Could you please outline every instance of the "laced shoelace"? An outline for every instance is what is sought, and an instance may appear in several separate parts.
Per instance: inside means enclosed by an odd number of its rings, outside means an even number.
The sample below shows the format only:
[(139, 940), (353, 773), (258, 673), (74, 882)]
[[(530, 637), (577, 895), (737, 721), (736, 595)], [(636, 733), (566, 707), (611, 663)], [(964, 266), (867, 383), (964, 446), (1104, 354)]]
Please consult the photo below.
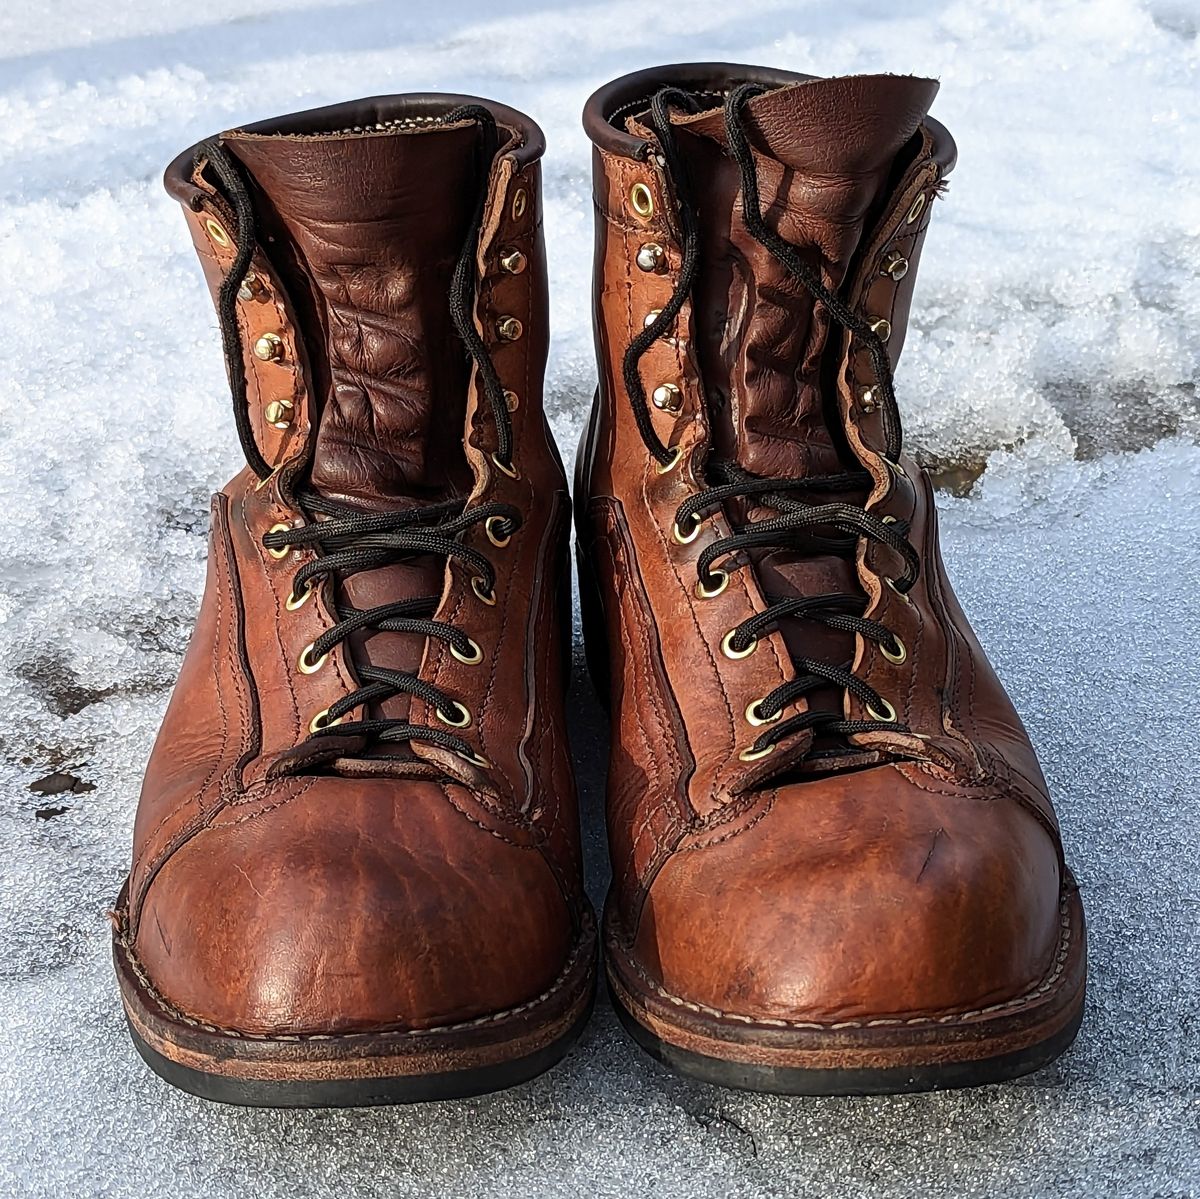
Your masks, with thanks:
[[(831, 498), (871, 488), (871, 476), (864, 470), (808, 477), (772, 478), (755, 475), (733, 462), (712, 458), (705, 467), (711, 485), (683, 502), (675, 512), (676, 535), (685, 543), (697, 535), (703, 515), (736, 500), (751, 500), (776, 515), (736, 527), (731, 535), (714, 541), (697, 558), (698, 593), (713, 597), (727, 586), (730, 571), (746, 563), (744, 551), (771, 547), (799, 552), (853, 555), (860, 536), (884, 544), (904, 558), (905, 572), (885, 582), (903, 597), (917, 583), (920, 557), (907, 539), (908, 523), (871, 514), (862, 506)], [(751, 705), (748, 715), (756, 725), (770, 725), (742, 755), (746, 761), (765, 756), (785, 739), (805, 729), (841, 736), (878, 729), (881, 723), (896, 731), (906, 730), (890, 704), (846, 665), (793, 657), (796, 676)], [(801, 258), (797, 248), (768, 226), (763, 215), (755, 163), (742, 118), (743, 104), (769, 88), (745, 83), (728, 93), (723, 111), (730, 156), (739, 167), (745, 228), (838, 323), (862, 342), (872, 363), (885, 443), (884, 457), (894, 465), (901, 454), (902, 436), (888, 351), (867, 320), (847, 305)], [(632, 339), (623, 358), (623, 376), (639, 431), (649, 452), (665, 469), (675, 465), (678, 453), (665, 445), (655, 432), (639, 368), (640, 359), (655, 341), (668, 332), (694, 288), (700, 265), (700, 237), (687, 170), (675, 138), (669, 110), (700, 111), (698, 99), (676, 88), (666, 88), (651, 98), (649, 119), (678, 199), (682, 257), (679, 279), (657, 318)], [(862, 595), (826, 594), (800, 598), (766, 595), (767, 608), (735, 626), (725, 637), (722, 649), (732, 658), (748, 656), (762, 638), (788, 618), (814, 621), (832, 629), (862, 635), (899, 661), (905, 649), (885, 625), (862, 616)], [(839, 712), (811, 709), (782, 720), (783, 709), (817, 689), (832, 685), (857, 697), (873, 719), (849, 721)]]
[[(368, 512), (327, 499), (310, 488), (297, 487), (293, 494), (307, 521), (303, 526), (269, 532), (261, 540), (271, 552), (310, 548), (317, 556), (296, 571), (287, 608), (298, 609), (326, 579), (335, 590), (350, 575), (431, 555), (460, 563), (472, 572), (471, 585), (483, 603), (494, 603), (495, 570), (486, 556), (463, 542), (463, 533), (482, 524), (494, 545), (504, 546), (522, 523), (517, 508), (497, 501), (467, 509), (465, 500), (454, 499), (387, 512)], [(358, 663), (354, 664), (361, 686), (334, 702), (310, 723), (311, 740), (336, 735), (386, 742), (422, 741), (442, 747), (477, 765), (488, 765), (464, 738), (451, 731), (471, 723), (469, 708), (411, 672)], [(256, 242), (253, 204), (238, 167), (217, 138), (198, 146), (195, 163), (209, 165), (236, 218), (236, 253), (219, 291), (217, 305), (224, 354), (233, 394), (235, 423), (247, 463), (261, 480), (273, 472), (256, 444), (251, 422), (246, 378), (236, 307), (238, 291), (249, 268)], [(513, 430), (503, 385), (473, 318), (475, 264), (486, 198), (485, 181), (499, 142), (493, 113), (481, 105), (464, 105), (440, 117), (438, 124), (449, 125), (471, 120), (480, 126), (480, 189), (468, 234), (452, 276), (449, 299), (453, 324), (476, 368), (496, 426), (497, 446), (493, 459), (502, 470), (512, 474)], [(338, 621), (301, 652), (299, 670), (315, 672), (335, 647), (357, 633), (385, 631), (441, 640), (464, 664), (480, 661), (483, 651), (468, 635), (448, 623), (432, 619), (441, 597), (435, 595), (408, 599), (361, 610), (340, 602), (336, 606)], [(419, 698), (432, 708), (446, 729), (389, 718), (346, 720), (355, 707), (377, 705), (402, 694)]]

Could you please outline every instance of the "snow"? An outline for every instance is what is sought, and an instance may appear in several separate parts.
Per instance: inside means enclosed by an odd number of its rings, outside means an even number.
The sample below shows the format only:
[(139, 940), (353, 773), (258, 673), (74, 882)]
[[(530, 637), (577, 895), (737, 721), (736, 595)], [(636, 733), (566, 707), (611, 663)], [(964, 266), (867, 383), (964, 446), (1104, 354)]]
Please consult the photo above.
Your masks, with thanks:
[[(1200, 708), (1200, 505), (1200, 286), (1200, 7), (1195, 0), (911, 0), (634, 2), (391, 4), (384, 0), (212, 0), (202, 8), (176, 0), (59, 0), (0, 11), (0, 554), (0, 1008), (0, 1194), (18, 1196), (468, 1196), (1193, 1195), (1200, 1193), (1200, 917), (1200, 767), (1193, 747)], [(590, 90), (609, 76), (658, 61), (711, 59), (767, 63), (819, 74), (882, 70), (934, 74), (944, 85), (934, 111), (958, 139), (961, 163), (936, 211), (899, 384), (910, 446), (961, 494), (941, 493), (946, 557), (962, 599), (1039, 746), (1089, 912), (1092, 973), (1087, 1019), (1075, 1050), (1030, 1080), (966, 1093), (872, 1100), (786, 1100), (721, 1091), (671, 1077), (634, 1049), (603, 1002), (579, 1050), (551, 1075), (508, 1094), (412, 1109), (343, 1113), (245, 1111), (204, 1104), (165, 1087), (137, 1061), (124, 1033), (103, 915), (125, 873), (140, 774), (193, 618), (202, 581), (207, 498), (239, 465), (213, 314), (179, 214), (159, 186), (164, 162), (197, 138), (241, 121), (370, 93), (439, 88), (492, 95), (534, 114), (550, 139), (545, 171), (554, 327), (547, 403), (568, 456), (595, 381), (589, 321), (590, 161), (577, 114)], [(593, 894), (604, 892), (600, 718), (583, 677), (574, 696)], [(42, 796), (29, 786), (59, 771), (80, 788)]]

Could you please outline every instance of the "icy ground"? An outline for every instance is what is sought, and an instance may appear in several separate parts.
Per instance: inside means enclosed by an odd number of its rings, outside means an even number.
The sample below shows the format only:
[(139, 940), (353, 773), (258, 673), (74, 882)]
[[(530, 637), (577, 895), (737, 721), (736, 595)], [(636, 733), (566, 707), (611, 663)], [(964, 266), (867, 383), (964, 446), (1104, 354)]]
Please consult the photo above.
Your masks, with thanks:
[[(1200, 725), (1200, 415), (1200, 3), (1196, 0), (838, 0), (445, 3), (129, 0), (10, 1), (0, 8), (0, 821), (0, 1196), (461, 1196), (1156, 1195), (1200, 1195), (1200, 767), (1195, 746)], [(674, 1079), (635, 1051), (603, 1004), (577, 1052), (548, 1077), (505, 1095), (417, 1109), (340, 1113), (253, 1112), (206, 1105), (168, 1089), (137, 1062), (123, 1031), (104, 915), (125, 870), (140, 773), (182, 652), (201, 586), (207, 495), (239, 465), (212, 313), (180, 217), (158, 184), (164, 162), (199, 137), (248, 119), (374, 92), (440, 88), (489, 94), (527, 110), (544, 124), (554, 318), (549, 404), (568, 452), (593, 383), (587, 295), (591, 226), (588, 152), (577, 119), (584, 97), (606, 77), (654, 62), (710, 58), (769, 63), (815, 73), (890, 70), (941, 77), (936, 113), (960, 142), (960, 166), (935, 216), (900, 384), (910, 445), (941, 472), (946, 553), (963, 601), (1027, 720), (1046, 767), (1090, 916), (1091, 1000), (1078, 1046), (1057, 1065), (1018, 1085), (905, 1099), (790, 1101), (715, 1090)], [(603, 893), (601, 719), (584, 682), (574, 696), (594, 895)]]

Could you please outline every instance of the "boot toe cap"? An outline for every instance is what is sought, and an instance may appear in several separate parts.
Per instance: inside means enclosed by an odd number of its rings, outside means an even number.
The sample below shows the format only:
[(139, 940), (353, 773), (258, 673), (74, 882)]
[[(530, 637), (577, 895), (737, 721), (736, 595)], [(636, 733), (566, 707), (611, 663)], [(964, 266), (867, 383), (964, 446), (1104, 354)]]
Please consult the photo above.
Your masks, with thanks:
[(173, 1007), (193, 1019), (236, 1032), (269, 1035), (439, 1028), (509, 1009), (534, 997), (551, 984), (571, 950), (570, 910), (553, 873), (536, 847), (513, 844), (472, 823), (448, 801), (446, 791), (433, 783), (329, 779), (306, 791), (302, 802), (243, 822), (210, 826), (196, 834), (166, 862), (150, 884), (137, 919), (135, 953), (156, 991)]
[(767, 815), (740, 834), (709, 847), (677, 852), (653, 882), (632, 952), (641, 969), (670, 995), (740, 1017), (830, 1023), (942, 1015), (973, 1010), (1014, 999), (1039, 983), (1053, 960), (1061, 931), (1059, 849), (1043, 825), (1013, 799), (969, 799), (916, 788), (890, 766), (874, 780), (859, 775), (781, 789)]

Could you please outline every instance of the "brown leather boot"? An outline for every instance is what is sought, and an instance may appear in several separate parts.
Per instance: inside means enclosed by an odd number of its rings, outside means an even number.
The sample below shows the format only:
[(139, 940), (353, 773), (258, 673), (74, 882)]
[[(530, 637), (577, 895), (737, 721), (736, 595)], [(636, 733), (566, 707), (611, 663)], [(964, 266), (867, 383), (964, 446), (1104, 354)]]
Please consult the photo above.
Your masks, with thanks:
[(578, 493), (588, 644), (595, 674), (609, 676), (613, 733), (608, 815), (614, 882), (605, 922), (609, 978), (620, 1016), (641, 1044), (670, 1065), (708, 1080), (762, 1090), (804, 1093), (897, 1091), (977, 1083), (1019, 1075), (1062, 1053), (1079, 1027), (1086, 975), (1083, 913), (1038, 764), (1026, 734), (954, 598), (939, 555), (934, 498), (927, 475), (903, 454), (893, 381), (929, 215), (955, 157), (950, 135), (927, 115), (937, 84), (894, 75), (824, 80), (730, 65), (658, 68), (609, 83), (587, 102), (584, 127), (595, 144), (596, 312), (601, 389), (580, 453)]
[(566, 552), (570, 516), (562, 467), (541, 407), (548, 317), (538, 169), (544, 137), (529, 119), (501, 105), (457, 96), (415, 95), (372, 99), (263, 122), (201, 144), (168, 167), (166, 187), (181, 202), (219, 312), (238, 428), (249, 466), (214, 498), (207, 587), (194, 636), (148, 768), (136, 822), (133, 869), (116, 911), (115, 959), (134, 1041), (150, 1065), (171, 1082), (209, 1098), (269, 1105), (367, 1104), (470, 1094), (523, 1081), (559, 1060), (585, 1021), (593, 990), (595, 926), (581, 886), (577, 808), (564, 724), (564, 641), (570, 629)]

